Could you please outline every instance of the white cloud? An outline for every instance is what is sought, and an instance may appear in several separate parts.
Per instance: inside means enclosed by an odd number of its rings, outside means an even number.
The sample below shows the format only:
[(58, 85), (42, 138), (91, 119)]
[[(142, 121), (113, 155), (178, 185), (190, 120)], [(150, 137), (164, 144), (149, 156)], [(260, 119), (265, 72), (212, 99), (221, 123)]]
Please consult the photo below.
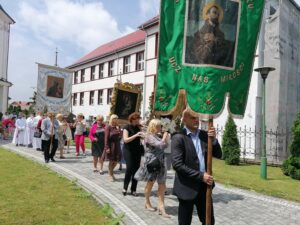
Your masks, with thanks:
[(40, 9), (29, 4), (24, 1), (20, 6), (20, 17), (22, 21), (22, 25), (32, 30), (37, 37), (46, 44), (50, 44), (56, 41), (67, 41), (87, 51), (93, 50), (101, 44), (111, 40), (123, 34), (118, 30), (118, 24), (112, 15), (104, 9), (102, 3), (98, 2), (83, 3), (79, 2), (74, 2), (70, 0), (50, 0), (52, 1), (43, 0), (44, 7)]
[(158, 15), (159, 14), (160, 4), (160, 0), (139, 0), (139, 5), (141, 12), (141, 14), (145, 16), (145, 17), (154, 16)]
[(17, 23), (11, 26), (9, 66), (8, 71), (9, 75), (7, 79), (13, 83), (9, 95), (14, 100), (22, 100), (27, 101), (32, 95), (37, 82), (37, 66), (35, 62), (54, 65), (55, 53), (55, 47), (59, 47), (58, 64), (61, 66), (67, 66), (73, 63), (88, 52), (105, 43), (125, 34), (132, 32), (134, 29), (127, 27), (120, 29), (116, 20), (103, 6), (99, 1), (95, 2), (91, 2), (75, 0), (19, 0), (19, 6), (14, 17)]

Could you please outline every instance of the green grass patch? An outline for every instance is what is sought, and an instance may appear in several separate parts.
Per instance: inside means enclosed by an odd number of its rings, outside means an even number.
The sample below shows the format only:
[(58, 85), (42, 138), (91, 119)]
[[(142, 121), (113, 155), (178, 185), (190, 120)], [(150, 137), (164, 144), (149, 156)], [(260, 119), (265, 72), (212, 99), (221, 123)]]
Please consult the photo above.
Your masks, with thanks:
[(264, 180), (260, 178), (260, 165), (244, 164), (239, 165), (241, 166), (236, 166), (226, 165), (223, 160), (213, 159), (213, 174), (216, 181), (221, 183), (229, 187), (234, 186), (268, 195), (298, 202), (300, 202), (300, 181), (292, 179), (289, 177), (284, 175), (279, 167), (268, 167), (267, 170), (268, 179)]
[(89, 224), (102, 225), (116, 225), (121, 220), (123, 215), (121, 215), (116, 218), (112, 217), (113, 210), (108, 204), (102, 207), (93, 199), (91, 194), (86, 192), (76, 185), (76, 181), (70, 181), (52, 171), (46, 167), (13, 153), (0, 148), (0, 224), (11, 225), (81, 225)]

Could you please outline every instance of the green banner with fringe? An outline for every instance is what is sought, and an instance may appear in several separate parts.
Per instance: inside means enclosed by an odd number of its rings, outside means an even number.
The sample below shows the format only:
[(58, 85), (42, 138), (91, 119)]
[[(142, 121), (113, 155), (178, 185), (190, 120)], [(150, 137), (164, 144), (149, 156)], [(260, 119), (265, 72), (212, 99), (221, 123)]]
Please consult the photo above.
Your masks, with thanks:
[(204, 115), (217, 116), (223, 111), (227, 93), (229, 97), (229, 110), (233, 115), (244, 116), (253, 67), (255, 53), (265, 0), (161, 0), (158, 68), (157, 85), (156, 84), (154, 110), (159, 114), (172, 114), (186, 103), (194, 112)]

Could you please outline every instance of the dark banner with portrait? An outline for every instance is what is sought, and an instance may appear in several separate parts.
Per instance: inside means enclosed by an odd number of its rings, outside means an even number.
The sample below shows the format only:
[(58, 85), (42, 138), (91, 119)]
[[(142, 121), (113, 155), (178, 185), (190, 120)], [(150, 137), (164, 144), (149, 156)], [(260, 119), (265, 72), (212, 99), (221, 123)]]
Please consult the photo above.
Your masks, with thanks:
[(264, 4), (263, 0), (181, 0), (172, 1), (161, 0), (159, 51), (158, 70), (154, 109), (161, 114), (169, 114), (177, 110), (184, 102), (195, 112), (205, 115), (219, 115), (224, 107), (226, 94), (230, 96), (228, 109), (233, 115), (243, 116), (246, 106), (254, 59)]

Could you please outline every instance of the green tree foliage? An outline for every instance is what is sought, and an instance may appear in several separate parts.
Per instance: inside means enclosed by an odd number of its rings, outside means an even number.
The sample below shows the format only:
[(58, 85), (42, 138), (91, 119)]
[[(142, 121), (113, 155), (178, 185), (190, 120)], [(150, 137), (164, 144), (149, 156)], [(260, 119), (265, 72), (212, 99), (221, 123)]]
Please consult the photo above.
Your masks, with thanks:
[(237, 131), (235, 123), (231, 116), (230, 114), (226, 122), (225, 129), (222, 143), (223, 159), (224, 159), (226, 164), (233, 165), (238, 165), (240, 161), (240, 146), (237, 135)]
[(10, 114), (14, 112), (14, 107), (11, 105), (10, 104), (7, 110), (8, 113)]
[(300, 112), (292, 128), (293, 135), (292, 140), (292, 141), (289, 147), (290, 155), (288, 159), (284, 161), (282, 166), (282, 170), (284, 174), (293, 178), (294, 179), (300, 180)]

